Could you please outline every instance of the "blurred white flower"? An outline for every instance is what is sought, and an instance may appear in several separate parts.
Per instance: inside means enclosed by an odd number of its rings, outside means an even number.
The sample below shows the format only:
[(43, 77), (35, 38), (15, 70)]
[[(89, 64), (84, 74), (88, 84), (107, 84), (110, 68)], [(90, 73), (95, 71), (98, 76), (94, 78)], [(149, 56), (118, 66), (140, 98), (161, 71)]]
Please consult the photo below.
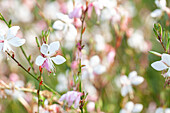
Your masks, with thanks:
[(158, 7), (161, 9), (165, 9), (166, 7), (166, 0), (155, 0), (155, 3), (157, 6)]
[(105, 50), (105, 40), (103, 36), (99, 34), (96, 34), (94, 40), (95, 38), (96, 44), (96, 46), (95, 47), (97, 51), (101, 51)]
[(120, 82), (122, 86), (121, 89), (121, 95), (124, 96), (125, 96), (129, 93), (133, 93), (133, 90), (132, 85), (137, 85), (141, 84), (144, 80), (144, 78), (140, 76), (138, 76), (136, 71), (131, 71), (133, 72), (130, 72), (128, 77), (125, 75), (121, 76), (120, 78)]
[(57, 77), (59, 83), (56, 85), (56, 90), (60, 92), (63, 92), (68, 90), (68, 81), (66, 75), (62, 74), (59, 74)]
[(17, 47), (21, 46), (25, 43), (25, 39), (21, 39), (18, 37), (16, 37), (16, 35), (18, 31), (20, 28), (19, 26), (11, 26), (13, 27), (9, 28), (7, 32), (1, 32), (0, 35), (0, 51), (4, 50), (3, 51), (3, 52), (8, 51), (13, 51), (11, 47), (11, 45), (15, 47)]
[(154, 17), (160, 17), (161, 16), (163, 12), (167, 10), (166, 4), (166, 0), (155, 0), (155, 3), (158, 8), (161, 8), (159, 9), (154, 10), (151, 14), (151, 18), (152, 17), (156, 18)]
[(136, 30), (128, 40), (128, 45), (133, 48), (137, 50), (136, 51), (146, 52), (148, 49), (149, 48), (147, 43), (144, 39), (143, 32), (140, 30)]
[(58, 65), (59, 65), (65, 62), (66, 60), (63, 56), (59, 55), (58, 55), (54, 57), (52, 57), (56, 52), (59, 48), (60, 45), (58, 41), (54, 42), (53, 41), (50, 45), (42, 43), (44, 44), (42, 45), (40, 51), (42, 54), (43, 55), (39, 55), (36, 59), (35, 64), (36, 62), (36, 65), (44, 67), (50, 72), (52, 71), (50, 70), (54, 71), (54, 66), (53, 62)]
[(170, 108), (164, 108), (160, 107), (156, 109), (155, 113), (170, 113)]
[(44, 8), (43, 11), (46, 18), (51, 19), (56, 19), (56, 12), (58, 12), (60, 8), (60, 7), (57, 1), (53, 1), (55, 2), (45, 2)]
[(170, 77), (170, 55), (168, 54), (163, 53), (161, 57), (161, 60), (159, 61), (157, 61), (151, 64), (151, 65), (155, 70), (160, 71), (167, 70), (168, 69), (167, 73), (164, 74), (164, 77)]
[(92, 56), (89, 61), (88, 59), (87, 61), (87, 59), (83, 61), (82, 62), (83, 65), (85, 65), (85, 68), (83, 68), (82, 75), (82, 79), (91, 78), (89, 79), (94, 80), (94, 78), (95, 74), (99, 75), (103, 74), (106, 70), (106, 67), (100, 63), (100, 59), (99, 56), (95, 55), (96, 56)]
[(94, 112), (95, 110), (95, 102), (88, 102), (87, 107), (87, 111), (90, 112)]
[(74, 107), (77, 108), (79, 106), (80, 98), (82, 95), (82, 93), (81, 92), (73, 91), (68, 91), (66, 94), (62, 95), (60, 99), (58, 100), (60, 101), (64, 101), (65, 100), (68, 104), (69, 107), (71, 107), (71, 106), (74, 102)]
[[(72, 48), (74, 46), (76, 37), (77, 35), (77, 31), (73, 24), (72, 25), (73, 21), (73, 20), (68, 17), (68, 15), (65, 15), (61, 13), (57, 13), (57, 20), (54, 22), (53, 27), (55, 29), (56, 29), (59, 35), (58, 34), (59, 39), (62, 35), (65, 39), (66, 43), (70, 43), (71, 45), (70, 47)], [(68, 49), (70, 49), (69, 47)]]
[(130, 101), (128, 102), (127, 102), (124, 108), (120, 110), (120, 112), (118, 113), (140, 113), (142, 111), (143, 107), (143, 105), (141, 104), (135, 104), (131, 101)]

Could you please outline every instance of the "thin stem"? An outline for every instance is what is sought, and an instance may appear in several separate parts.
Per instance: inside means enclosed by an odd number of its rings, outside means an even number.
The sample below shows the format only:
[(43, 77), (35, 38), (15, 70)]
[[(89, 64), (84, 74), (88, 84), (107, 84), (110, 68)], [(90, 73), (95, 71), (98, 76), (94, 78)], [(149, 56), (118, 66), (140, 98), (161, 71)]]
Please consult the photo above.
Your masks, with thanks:
[(162, 41), (160, 39), (160, 42), (165, 52), (166, 52), (166, 50), (165, 46), (164, 46)]
[(5, 19), (1, 13), (0, 14), (0, 15), (2, 19), (6, 24), (10, 29), (10, 27), (8, 23)]
[(39, 113), (40, 100), (40, 94), (39, 93), (41, 88), (41, 84), (42, 80), (41, 82), (42, 71), (40, 71), (39, 82), (39, 87), (37, 91), (38, 99), (38, 113)]
[[(20, 67), (31, 76), (37, 81), (40, 81), (32, 74), (23, 66), (12, 56), (6, 51), (7, 55), (11, 57), (18, 65)], [(45, 87), (52, 92), (57, 95), (60, 96), (60, 94), (55, 91), (48, 86), (48, 85), (43, 82), (42, 84), (45, 86), (43, 87)]]
[(20, 48), (24, 56), (28, 62), (34, 74), (36, 75), (35, 70), (34, 72), (34, 68), (32, 64), (28, 58), (25, 52), (25, 51), (21, 45)]

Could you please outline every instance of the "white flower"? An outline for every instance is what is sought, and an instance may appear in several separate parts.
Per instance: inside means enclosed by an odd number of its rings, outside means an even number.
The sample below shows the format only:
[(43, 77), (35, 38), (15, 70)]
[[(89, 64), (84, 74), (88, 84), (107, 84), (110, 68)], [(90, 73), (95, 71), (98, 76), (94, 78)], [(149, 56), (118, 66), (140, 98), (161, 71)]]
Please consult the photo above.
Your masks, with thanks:
[(160, 17), (162, 15), (163, 11), (166, 11), (167, 9), (166, 4), (166, 0), (155, 0), (155, 5), (156, 3), (157, 7), (161, 8), (159, 9), (154, 10), (151, 14), (151, 18), (152, 17), (156, 18), (154, 17)]
[(119, 113), (138, 113), (142, 111), (143, 107), (143, 105), (141, 104), (135, 104), (131, 101), (130, 101), (126, 103), (125, 108), (121, 109)]
[(160, 107), (156, 109), (155, 113), (170, 113), (170, 108), (164, 108)]
[(75, 38), (77, 35), (77, 31), (73, 24), (72, 25), (73, 20), (68, 17), (68, 15), (65, 15), (61, 13), (58, 13), (57, 16), (57, 20), (54, 22), (53, 27), (55, 29), (58, 31), (62, 31), (66, 38), (69, 39), (75, 39)]
[(11, 45), (15, 47), (17, 47), (21, 46), (25, 43), (25, 39), (21, 39), (17, 37), (16, 38), (17, 31), (21, 28), (18, 26), (12, 26), (12, 27), (8, 29), (7, 33), (1, 32), (0, 35), (0, 51), (4, 50), (3, 51), (3, 52), (8, 51), (13, 51), (11, 47)]
[(128, 40), (129, 41), (127, 41), (129, 46), (133, 48), (137, 51), (139, 51), (144, 52), (148, 50), (148, 45), (146, 41), (144, 39), (143, 32), (140, 30), (136, 30)]
[(125, 75), (121, 76), (120, 78), (120, 82), (122, 86), (121, 90), (121, 94), (122, 96), (126, 96), (128, 93), (132, 93), (133, 91), (132, 85), (137, 85), (141, 84), (144, 80), (144, 78), (140, 76), (138, 76), (136, 71), (132, 71), (129, 75), (128, 77)]
[(170, 55), (168, 54), (163, 53), (161, 57), (161, 60), (159, 61), (157, 61), (151, 64), (151, 65), (154, 69), (158, 71), (162, 71), (168, 69), (167, 73), (164, 74), (164, 77), (170, 77)]
[(36, 59), (36, 65), (44, 67), (50, 72), (54, 70), (54, 66), (53, 62), (58, 65), (63, 63), (67, 60), (65, 58), (60, 55), (58, 55), (54, 57), (52, 57), (56, 52), (59, 48), (60, 45), (58, 41), (51, 43), (50, 45), (42, 43), (44, 44), (41, 46), (40, 52), (42, 53), (42, 57), (40, 54)]
[(96, 56), (93, 56), (89, 59), (91, 60), (85, 60), (81, 63), (86, 66), (85, 67), (85, 68), (82, 72), (82, 79), (86, 79), (88, 76), (92, 81), (94, 79), (95, 75), (96, 73), (96, 75), (100, 75), (104, 73), (106, 71), (106, 67), (99, 62), (101, 62), (99, 56), (95, 55)]
[(166, 7), (166, 0), (155, 0), (155, 3), (157, 6), (158, 7), (161, 9), (165, 9)]

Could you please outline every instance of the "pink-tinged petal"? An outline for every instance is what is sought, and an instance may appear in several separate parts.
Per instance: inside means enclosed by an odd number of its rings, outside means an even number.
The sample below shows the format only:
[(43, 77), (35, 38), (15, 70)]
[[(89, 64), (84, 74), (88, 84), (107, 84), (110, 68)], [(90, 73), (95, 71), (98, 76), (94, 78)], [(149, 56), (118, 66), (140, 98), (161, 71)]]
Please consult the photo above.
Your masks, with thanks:
[(59, 55), (58, 55), (55, 57), (50, 58), (53, 60), (55, 64), (59, 65), (65, 62), (66, 60), (63, 56)]
[(88, 9), (88, 16), (90, 19), (92, 12), (93, 8), (93, 4), (91, 4), (93, 3), (89, 4)]
[(80, 97), (79, 95), (75, 101), (74, 106), (76, 109), (79, 105), (80, 101)]
[(125, 108), (131, 113), (134, 107), (134, 103), (132, 101), (128, 101), (130, 102), (126, 103)]
[(48, 44), (44, 44), (43, 42), (43, 45), (41, 47), (40, 52), (45, 55), (48, 55), (48, 47), (49, 49)]
[(19, 37), (16, 37), (12, 38), (8, 41), (9, 43), (10, 44), (14, 46), (14, 47), (18, 47), (23, 45), (24, 44), (26, 40), (25, 39), (17, 38)]
[(99, 10), (103, 9), (103, 4), (102, 4), (98, 2), (94, 2), (94, 5), (95, 11), (98, 17), (99, 15), (100, 17), (101, 11)]
[(170, 77), (170, 69), (168, 69), (168, 72), (164, 74), (164, 77)]
[(123, 86), (121, 89), (121, 94), (124, 98), (129, 92), (128, 87), (127, 86)]
[(65, 94), (61, 96), (59, 100), (59, 101), (63, 101), (66, 100), (66, 94)]
[(49, 72), (51, 73), (51, 69), (53, 72), (54, 67), (52, 62), (49, 57), (48, 59), (46, 59), (42, 65), (42, 69), (43, 68), (45, 67), (48, 71)]
[(77, 8), (76, 6), (70, 14), (69, 13), (69, 18), (72, 18), (70, 19), (75, 18), (80, 18), (82, 14), (82, 7), (81, 6), (77, 6)]
[(139, 76), (135, 77), (131, 80), (131, 82), (133, 85), (137, 85), (141, 84), (144, 80), (144, 78)]
[(59, 49), (60, 45), (59, 41), (55, 41), (57, 42), (52, 42), (49, 46), (48, 51), (49, 49), (49, 54), (52, 55), (53, 54)]
[(133, 109), (132, 112), (137, 113), (141, 112), (143, 108), (143, 105), (141, 104), (135, 104)]
[(13, 27), (9, 28), (7, 35), (7, 39), (14, 38), (12, 37), (16, 36), (17, 33), (20, 28), (19, 26), (11, 26)]
[(59, 30), (63, 30), (65, 25), (66, 24), (62, 22), (58, 20), (54, 22), (53, 27), (54, 29)]
[(39, 66), (41, 66), (43, 64), (46, 59), (47, 58), (43, 58), (43, 57), (39, 55), (36, 59), (35, 64)]
[(151, 65), (155, 70), (160, 71), (164, 70), (168, 68), (162, 61), (157, 61), (151, 64)]
[(168, 54), (162, 54), (162, 58), (161, 56), (163, 62), (167, 64), (169, 67), (170, 65), (170, 55)]

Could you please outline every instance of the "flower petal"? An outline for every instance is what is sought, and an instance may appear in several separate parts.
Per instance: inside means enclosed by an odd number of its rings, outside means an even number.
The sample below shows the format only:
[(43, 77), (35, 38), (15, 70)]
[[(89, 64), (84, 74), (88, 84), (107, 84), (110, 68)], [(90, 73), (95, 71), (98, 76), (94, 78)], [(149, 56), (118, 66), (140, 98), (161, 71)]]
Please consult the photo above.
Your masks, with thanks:
[(164, 77), (170, 77), (170, 68), (169, 68), (167, 73), (164, 74)]
[(10, 42), (8, 43), (16, 47), (22, 46), (25, 42), (27, 40), (16, 37), (13, 37), (15, 38), (11, 38), (8, 42)]
[(168, 68), (162, 61), (157, 61), (151, 64), (151, 65), (155, 70), (160, 71), (164, 70)]
[(141, 84), (144, 80), (144, 78), (139, 76), (135, 77), (131, 80), (131, 82), (133, 85), (137, 85)]
[(43, 43), (43, 45), (42, 45), (40, 50), (42, 54), (47, 55), (48, 55), (48, 50), (49, 46), (48, 45)]
[(58, 55), (55, 57), (50, 58), (54, 61), (54, 63), (58, 65), (63, 63), (67, 60), (63, 57), (64, 56)]
[(99, 75), (104, 73), (105, 71), (106, 73), (106, 67), (103, 65), (96, 65), (98, 66), (94, 67), (94, 72)]
[(55, 41), (57, 42), (53, 42), (50, 44), (48, 50), (49, 48), (49, 54), (52, 55), (53, 54), (59, 49), (60, 45), (59, 41)]
[(0, 51), (4, 50), (3, 49), (4, 44), (2, 43), (0, 43)]
[(79, 105), (80, 100), (80, 96), (79, 95), (75, 101), (74, 106), (76, 109)]
[(132, 101), (128, 101), (130, 102), (126, 103), (125, 108), (131, 113), (134, 107), (134, 103)]
[(170, 65), (170, 55), (166, 54), (162, 54), (162, 61), (165, 62), (169, 67)]
[(36, 59), (35, 64), (39, 66), (41, 66), (43, 64), (46, 59), (47, 58), (43, 58), (43, 57), (39, 55)]
[(12, 37), (16, 36), (17, 33), (20, 28), (19, 26), (11, 26), (13, 27), (9, 28), (7, 35), (7, 39), (14, 38)]
[(54, 22), (53, 27), (54, 29), (59, 30), (63, 30), (63, 29), (65, 25), (66, 24), (58, 20)]
[(143, 105), (141, 104), (135, 104), (135, 105), (132, 112), (137, 113), (142, 111), (143, 107)]
[(151, 15), (150, 13), (151, 17), (155, 18), (156, 17), (160, 17), (162, 14), (162, 10), (158, 9), (154, 10), (152, 13), (151, 11)]
[(124, 97), (128, 94), (129, 90), (128, 91), (128, 87), (124, 86), (121, 88), (121, 95)]

